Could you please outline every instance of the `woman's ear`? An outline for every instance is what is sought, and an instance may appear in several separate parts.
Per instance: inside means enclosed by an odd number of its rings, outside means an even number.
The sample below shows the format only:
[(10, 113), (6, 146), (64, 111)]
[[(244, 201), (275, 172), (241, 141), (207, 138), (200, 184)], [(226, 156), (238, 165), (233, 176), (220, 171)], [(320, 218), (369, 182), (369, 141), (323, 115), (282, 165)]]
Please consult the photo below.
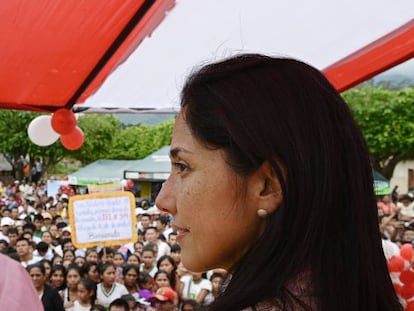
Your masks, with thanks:
[(283, 196), (279, 179), (277, 177), (272, 167), (268, 161), (265, 161), (256, 171), (253, 175), (249, 177), (248, 190), (247, 190), (250, 197), (254, 202), (252, 202), (252, 206), (258, 210), (256, 211), (262, 210), (258, 213), (266, 214), (270, 214), (276, 211), (278, 207), (279, 207), (283, 200)]

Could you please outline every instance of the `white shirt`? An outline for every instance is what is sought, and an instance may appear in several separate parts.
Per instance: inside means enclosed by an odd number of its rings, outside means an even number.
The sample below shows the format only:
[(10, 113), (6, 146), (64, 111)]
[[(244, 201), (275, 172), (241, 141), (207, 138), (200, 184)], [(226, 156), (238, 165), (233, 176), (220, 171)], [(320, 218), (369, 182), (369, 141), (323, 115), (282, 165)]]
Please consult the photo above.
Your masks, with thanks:
[(104, 307), (108, 307), (111, 302), (116, 299), (121, 297), (123, 295), (129, 294), (129, 293), (125, 286), (121, 284), (117, 283), (114, 283), (110, 291), (106, 293), (103, 287), (103, 283), (99, 283), (97, 287), (97, 298)]
[(196, 298), (202, 289), (206, 289), (210, 293), (212, 289), (212, 283), (208, 280), (203, 278), (197, 283), (193, 281), (193, 277), (190, 275), (185, 275), (180, 278), (180, 281), (183, 285), (183, 290), (182, 294), (184, 298), (191, 299), (196, 299)]

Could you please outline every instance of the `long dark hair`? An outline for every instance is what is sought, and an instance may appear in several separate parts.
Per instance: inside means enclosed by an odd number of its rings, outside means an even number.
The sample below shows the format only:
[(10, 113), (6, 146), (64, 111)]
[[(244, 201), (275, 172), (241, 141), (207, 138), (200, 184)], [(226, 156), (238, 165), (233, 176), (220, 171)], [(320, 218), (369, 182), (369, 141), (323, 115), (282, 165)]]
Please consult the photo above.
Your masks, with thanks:
[(171, 288), (175, 289), (177, 282), (176, 283), (177, 277), (177, 264), (173, 258), (171, 256), (167, 255), (162, 255), (157, 261), (157, 268), (159, 271), (161, 263), (165, 260), (169, 261), (173, 267), (173, 270), (170, 272), (172, 273), (167, 273)]
[(308, 286), (319, 310), (401, 310), (391, 282), (382, 249), (377, 220), (377, 212), (373, 187), (373, 180), (367, 148), (362, 135), (345, 102), (320, 72), (310, 66), (296, 60), (248, 54), (237, 56), (218, 63), (208, 65), (191, 75), (183, 89), (182, 96), (183, 116), (195, 137), (208, 148), (225, 150), (227, 163), (241, 176), (248, 176), (266, 161), (270, 163), (281, 184), (283, 199), (281, 206), (269, 216), (266, 230), (256, 243), (241, 259), (232, 272), (232, 279), (223, 295), (212, 305), (211, 310), (239, 310), (265, 300), (279, 304), (283, 310), (293, 310), (299, 306), (303, 309), (311, 309), (305, 298), (292, 293), (289, 284), (304, 275), (309, 275)]

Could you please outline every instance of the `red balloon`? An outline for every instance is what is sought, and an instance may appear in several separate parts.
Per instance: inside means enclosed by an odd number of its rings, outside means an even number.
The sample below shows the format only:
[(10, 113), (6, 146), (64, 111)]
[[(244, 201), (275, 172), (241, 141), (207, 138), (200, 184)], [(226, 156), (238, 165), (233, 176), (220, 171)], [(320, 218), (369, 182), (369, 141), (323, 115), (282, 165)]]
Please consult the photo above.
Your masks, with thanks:
[(407, 244), (403, 244), (400, 249), (400, 253), (401, 257), (402, 257), (407, 260), (411, 262), (413, 255), (413, 248), (411, 244), (409, 243), (405, 243)]
[(392, 256), (388, 263), (388, 268), (390, 272), (399, 272), (403, 271), (405, 266), (404, 259), (400, 256)]
[(408, 299), (414, 296), (414, 286), (410, 284), (411, 285), (404, 285), (401, 290), (400, 292), (400, 296), (405, 299)]
[(414, 271), (410, 269), (409, 270), (403, 271), (401, 273), (399, 277), (400, 281), (404, 284), (410, 284), (414, 283)]
[(74, 114), (71, 110), (63, 108), (54, 112), (54, 113), (51, 119), (51, 124), (53, 129), (58, 133), (62, 135), (67, 135), (71, 133), (75, 129), (77, 122)]
[(62, 144), (66, 149), (71, 150), (76, 150), (80, 148), (83, 145), (84, 141), (84, 136), (83, 132), (80, 128), (76, 126), (74, 131), (67, 135), (62, 135), (60, 138)]

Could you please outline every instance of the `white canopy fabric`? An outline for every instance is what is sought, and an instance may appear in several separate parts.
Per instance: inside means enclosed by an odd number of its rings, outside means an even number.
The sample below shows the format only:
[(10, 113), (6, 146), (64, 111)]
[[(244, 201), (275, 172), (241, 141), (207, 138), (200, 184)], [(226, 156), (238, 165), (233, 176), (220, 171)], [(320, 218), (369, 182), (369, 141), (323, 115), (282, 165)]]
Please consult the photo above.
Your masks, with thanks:
[(256, 52), (274, 55), (290, 56), (307, 62), (321, 70), (344, 58), (414, 19), (414, 0), (391, 1), (387, 0), (343, 0), (339, 1), (321, 0), (308, 1), (302, 0), (260, 0), (256, 1), (242, 0), (177, 0), (175, 7), (149, 38), (145, 39), (126, 61), (111, 74), (97, 92), (77, 107), (108, 108), (132, 108), (143, 110), (174, 111), (178, 110), (179, 92), (186, 77), (195, 66), (243, 52)]

